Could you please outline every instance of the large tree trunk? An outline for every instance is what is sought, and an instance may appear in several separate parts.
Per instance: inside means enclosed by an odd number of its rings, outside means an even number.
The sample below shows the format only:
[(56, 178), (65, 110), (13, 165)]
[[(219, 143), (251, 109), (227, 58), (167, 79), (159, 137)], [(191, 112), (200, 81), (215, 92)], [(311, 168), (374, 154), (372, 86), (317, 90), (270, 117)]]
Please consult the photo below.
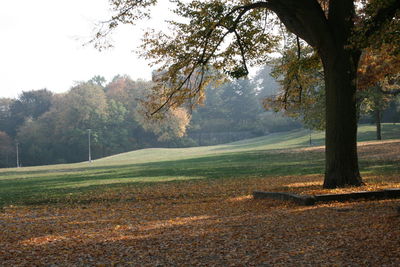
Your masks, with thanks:
[[(358, 62), (361, 54), (360, 50), (354, 46), (354, 23), (357, 19), (355, 1), (347, 0), (333, 0), (327, 1), (328, 7), (327, 12), (321, 8), (320, 1), (312, 0), (273, 0), (254, 3), (256, 5), (264, 4), (268, 8), (275, 12), (279, 18), (285, 25), (287, 29), (301, 38), (318, 51), (324, 66), (326, 98), (326, 166), (324, 188), (331, 188), (348, 186), (358, 186), (363, 184), (359, 171), (357, 151), (357, 122), (356, 99), (356, 83)], [(380, 8), (374, 16), (365, 21), (365, 26), (372, 26), (365, 32), (367, 40), (375, 32), (379, 31), (385, 24), (386, 20), (394, 17), (399, 7), (399, 1), (389, 1), (387, 6)]]
[(363, 184), (359, 171), (357, 151), (357, 121), (356, 98), (356, 73), (359, 57), (358, 53), (347, 50), (337, 45), (330, 50), (322, 52), (322, 58), (325, 74), (326, 98), (326, 166), (325, 173), (324, 188), (332, 188), (348, 186), (359, 186)]

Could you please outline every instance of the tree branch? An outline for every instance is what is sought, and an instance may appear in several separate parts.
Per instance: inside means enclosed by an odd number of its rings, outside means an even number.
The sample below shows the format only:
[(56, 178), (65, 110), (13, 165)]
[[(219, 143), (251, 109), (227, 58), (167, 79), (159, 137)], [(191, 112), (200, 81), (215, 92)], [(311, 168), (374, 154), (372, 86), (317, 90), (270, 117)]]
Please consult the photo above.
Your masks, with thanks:
[[(197, 68), (201, 67), (203, 71), (205, 67), (218, 48), (224, 40), (227, 35), (233, 32), (235, 33), (241, 52), (243, 63), (247, 72), (248, 70), (246, 64), (244, 47), (242, 45), (240, 41), (240, 37), (237, 32), (236, 29), (242, 17), (249, 11), (253, 9), (262, 8), (268, 8), (269, 5), (268, 2), (258, 2), (251, 4), (240, 6), (234, 8), (217, 22), (209, 31), (202, 46), (203, 48), (200, 58), (193, 65), (190, 72), (182, 82), (170, 93), (165, 101), (155, 110), (150, 114), (152, 115), (156, 114), (169, 104), (173, 98), (176, 93), (180, 91), (183, 87), (190, 79)], [(209, 49), (208, 48), (209, 41), (213, 33), (218, 27), (223, 25), (224, 20), (228, 17), (233, 15), (236, 11), (240, 11), (233, 23), (222, 36), (219, 40), (216, 45)], [(197, 85), (196, 93), (199, 92), (201, 87), (204, 80), (204, 73), (201, 74), (200, 84)], [(209, 50), (211, 52), (206, 56), (206, 55)]]
[(380, 86), (379, 89), (379, 90), (382, 94), (395, 96), (399, 94), (400, 94), (400, 89), (387, 90), (383, 90)]
[(269, 8), (276, 14), (289, 31), (300, 37), (313, 47), (319, 47), (324, 46), (325, 43), (330, 41), (330, 30), (323, 10), (317, 0), (271, 0)]
[(237, 39), (237, 41), (241, 54), (242, 59), (242, 63), (246, 73), (246, 75), (249, 73), (247, 65), (245, 53), (245, 49), (241, 41), (241, 38), (238, 32), (235, 30), (234, 32)]
[[(237, 31), (238, 26), (244, 15), (251, 10), (263, 8), (268, 9), (275, 12), (288, 29), (297, 35), (311, 45), (319, 47), (325, 42), (329, 41), (326, 35), (329, 33), (327, 26), (327, 21), (324, 13), (320, 5), (317, 0), (271, 0), (267, 1), (261, 1), (240, 6), (234, 7), (216, 22), (209, 30), (200, 47), (202, 47), (198, 58), (191, 67), (191, 70), (185, 79), (180, 83), (175, 88), (169, 95), (164, 103), (151, 114), (155, 114), (168, 105), (174, 96), (182, 89), (193, 74), (195, 70), (207, 65), (212, 57), (227, 35), (233, 32), (236, 36), (244, 66), (244, 70), (247, 71), (245, 55), (246, 50), (241, 41), (240, 36)], [(218, 40), (211, 48), (209, 44), (213, 34), (219, 27), (224, 27), (227, 31), (218, 38)], [(203, 84), (196, 84), (197, 88), (196, 92), (198, 93)], [(199, 80), (203, 83), (203, 77)], [(235, 15), (233, 19), (231, 17)]]

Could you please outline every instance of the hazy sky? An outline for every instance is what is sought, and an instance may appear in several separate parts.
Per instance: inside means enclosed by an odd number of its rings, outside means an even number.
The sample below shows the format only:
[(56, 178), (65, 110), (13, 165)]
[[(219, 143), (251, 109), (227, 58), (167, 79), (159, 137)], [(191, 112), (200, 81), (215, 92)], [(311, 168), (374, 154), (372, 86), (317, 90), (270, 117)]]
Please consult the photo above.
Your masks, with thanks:
[(128, 74), (134, 79), (141, 78), (150, 80), (151, 70), (145, 61), (139, 60), (133, 50), (139, 45), (142, 34), (144, 28), (158, 26), (167, 18), (167, 1), (159, 1), (164, 4), (156, 9), (154, 19), (146, 22), (134, 28), (126, 26), (119, 29), (114, 36), (115, 49), (99, 52), (91, 46), (81, 46), (92, 36), (95, 23), (108, 18), (109, 12), (108, 0), (20, 0), (16, 1), (0, 1), (0, 97), (16, 97), (23, 91), (46, 88), (54, 92), (65, 92), (77, 81), (87, 80), (96, 75), (102, 75), (109, 81), (115, 74)]

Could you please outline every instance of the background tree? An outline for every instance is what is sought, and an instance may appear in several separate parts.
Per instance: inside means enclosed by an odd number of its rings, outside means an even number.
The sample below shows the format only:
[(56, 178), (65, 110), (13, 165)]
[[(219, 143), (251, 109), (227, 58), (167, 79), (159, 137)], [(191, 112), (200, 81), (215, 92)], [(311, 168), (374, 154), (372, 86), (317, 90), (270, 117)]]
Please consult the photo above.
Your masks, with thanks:
[(17, 139), (20, 145), (19, 154), (20, 152), (20, 161), (24, 166), (39, 165), (45, 165), (53, 163), (65, 163), (69, 161), (65, 160), (64, 159), (63, 155), (58, 154), (57, 151), (63, 151), (61, 142), (55, 138), (53, 131), (56, 123), (55, 118), (53, 118), (51, 112), (48, 112), (36, 120), (31, 118), (26, 120), (22, 126), (18, 130)]
[(269, 68), (263, 68), (254, 79), (242, 79), (229, 81), (218, 87), (210, 86), (205, 93), (205, 99), (204, 103), (194, 110), (188, 134), (199, 145), (210, 145), (229, 142), (267, 134), (272, 132), (285, 131), (301, 127), (301, 124), (290, 119), (284, 118), (282, 114), (273, 114), (273, 112), (265, 111), (262, 106), (262, 100), (264, 96), (269, 95), (277, 90), (277, 84), (270, 75)]
[(13, 166), (11, 165), (15, 163), (15, 144), (12, 139), (5, 132), (1, 131), (0, 132), (0, 168)]
[[(170, 145), (171, 140), (184, 135), (190, 116), (185, 112), (171, 112), (168, 119), (161, 124), (151, 124), (139, 116), (140, 100), (144, 95), (151, 82), (133, 81), (127, 76), (118, 76), (111, 83), (104, 84), (102, 79), (96, 82), (98, 75), (86, 82), (80, 82), (65, 93), (52, 96), (51, 108), (46, 112), (40, 115), (27, 117), (21, 116), (23, 123), (12, 130), (17, 132), (16, 137), (20, 144), (20, 157), (24, 166), (85, 161), (88, 157), (88, 130), (91, 129), (91, 146), (93, 159), (136, 149), (154, 146)], [(17, 100), (3, 100), (4, 112), (0, 113), (5, 120), (12, 119), (9, 107)], [(180, 146), (180, 140), (174, 140), (173, 145)], [(29, 110), (22, 103), (19, 110)]]
[(382, 112), (389, 104), (393, 97), (400, 93), (400, 56), (396, 52), (396, 47), (392, 44), (385, 44), (378, 48), (370, 48), (365, 50), (361, 58), (359, 73), (359, 79), (358, 84), (359, 92), (358, 97), (363, 103), (362, 107), (364, 112), (370, 112), (374, 114), (374, 118), (376, 125), (376, 132), (377, 140), (381, 140), (381, 126)]
[(145, 130), (151, 131), (157, 135), (159, 141), (165, 141), (184, 136), (186, 132), (186, 128), (190, 121), (190, 116), (187, 111), (183, 108), (175, 108), (177, 109), (170, 110), (165, 114), (163, 120), (149, 120), (145, 117), (138, 114), (139, 121)]
[(266, 65), (262, 66), (261, 67), (257, 72), (253, 79), (253, 83), (256, 85), (257, 95), (260, 99), (263, 99), (271, 96), (275, 96), (278, 92), (279, 83), (278, 83), (277, 79), (271, 76), (272, 71), (273, 67), (270, 63)]
[(101, 127), (95, 127), (100, 129), (99, 141), (101, 148), (101, 157), (128, 151), (133, 149), (129, 139), (129, 128), (127, 114), (128, 116), (128, 111), (123, 104), (112, 99), (108, 99), (107, 112), (107, 116), (102, 122)]
[(368, 113), (372, 114), (374, 120), (376, 125), (376, 140), (382, 140), (381, 128), (381, 124), (383, 112), (388, 106), (391, 100), (391, 98), (387, 95), (383, 94), (378, 84), (377, 86), (368, 87), (368, 89), (362, 91), (358, 94), (362, 102), (360, 106), (360, 111), (364, 113)]
[(400, 95), (398, 95), (394, 97), (393, 98), (389, 104), (387, 109), (383, 112), (383, 122), (389, 122), (395, 124), (400, 122)]
[(88, 82), (98, 86), (103, 87), (105, 86), (106, 80), (103, 76), (97, 75), (95, 75), (95, 76), (91, 78)]
[(92, 142), (93, 158), (101, 156), (101, 148), (98, 141), (98, 137), (101, 132), (101, 126), (107, 115), (107, 100), (103, 88), (90, 82), (81, 82), (65, 94), (58, 96), (55, 100), (52, 108), (46, 116), (47, 121), (51, 122), (53, 125), (52, 135), (56, 145), (56, 158), (65, 160), (68, 162), (82, 161), (87, 159), (87, 152), (88, 146), (87, 137), (88, 129), (92, 129)]
[(39, 90), (23, 91), (19, 96), (17, 100), (13, 101), (10, 107), (10, 118), (12, 122), (10, 135), (15, 136), (19, 127), (23, 124), (26, 119), (30, 118), (37, 119), (41, 115), (50, 109), (52, 103), (52, 99), (53, 93), (46, 89)]
[(11, 106), (12, 104), (15, 100), (7, 98), (0, 98), (0, 131), (6, 132), (9, 135), (14, 132), (13, 125), (12, 127), (11, 110)]

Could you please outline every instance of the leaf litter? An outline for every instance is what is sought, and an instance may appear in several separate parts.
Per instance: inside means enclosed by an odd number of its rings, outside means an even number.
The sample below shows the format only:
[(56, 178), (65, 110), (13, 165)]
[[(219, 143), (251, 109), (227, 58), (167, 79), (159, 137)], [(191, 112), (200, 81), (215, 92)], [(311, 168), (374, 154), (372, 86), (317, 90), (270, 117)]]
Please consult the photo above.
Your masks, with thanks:
[(361, 188), (351, 188), (331, 190), (322, 189), (322, 175), (261, 177), (168, 183), (144, 187), (127, 187), (105, 191), (95, 196), (82, 196), (82, 202), (25, 206), (6, 206), (0, 216), (0, 266), (300, 266), (397, 266), (400, 261), (400, 215), (398, 211), (400, 200), (360, 201), (324, 204), (308, 207), (297, 206), (288, 202), (272, 200), (254, 200), (251, 196), (252, 190), (287, 191), (302, 194), (337, 193), (400, 187), (398, 174), (380, 175), (365, 174), (364, 179), (368, 185)]

